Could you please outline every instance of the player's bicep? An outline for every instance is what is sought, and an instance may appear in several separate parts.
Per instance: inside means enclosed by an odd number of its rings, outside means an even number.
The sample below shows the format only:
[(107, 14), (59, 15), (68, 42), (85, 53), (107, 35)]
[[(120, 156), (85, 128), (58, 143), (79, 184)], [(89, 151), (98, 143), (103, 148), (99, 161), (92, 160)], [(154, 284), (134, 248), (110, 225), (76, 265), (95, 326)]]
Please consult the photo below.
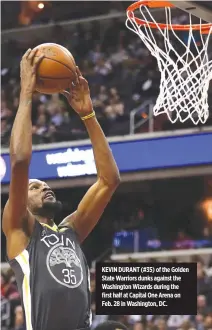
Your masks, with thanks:
[(28, 194), (28, 164), (22, 163), (21, 162), (16, 164), (11, 167), (11, 179), (9, 191), (9, 198), (4, 210), (3, 217), (3, 231), (7, 237), (8, 232), (14, 229), (18, 229), (22, 228), (23, 224), (23, 219), (26, 219), (28, 216), (27, 206)]
[(105, 208), (109, 202), (116, 188), (115, 186), (109, 186), (105, 184), (102, 180), (98, 180), (87, 192), (80, 203), (76, 211), (71, 215), (65, 219), (63, 223), (66, 223), (74, 229), (78, 235), (80, 242), (84, 240), (93, 229), (99, 220), (103, 213)]

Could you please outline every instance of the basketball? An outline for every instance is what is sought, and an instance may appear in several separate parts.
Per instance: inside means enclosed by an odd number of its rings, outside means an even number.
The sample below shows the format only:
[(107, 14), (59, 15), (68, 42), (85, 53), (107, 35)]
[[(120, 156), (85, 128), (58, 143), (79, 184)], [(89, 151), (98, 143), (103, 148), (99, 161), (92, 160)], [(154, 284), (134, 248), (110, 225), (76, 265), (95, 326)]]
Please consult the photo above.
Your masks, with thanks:
[(36, 55), (44, 54), (45, 56), (42, 60), (38, 67), (37, 71), (36, 90), (41, 93), (50, 94), (59, 93), (68, 88), (70, 84), (70, 81), (74, 81), (76, 76), (76, 66), (74, 58), (70, 52), (64, 47), (57, 44), (51, 43), (45, 43), (40, 45), (35, 48), (39, 50)]

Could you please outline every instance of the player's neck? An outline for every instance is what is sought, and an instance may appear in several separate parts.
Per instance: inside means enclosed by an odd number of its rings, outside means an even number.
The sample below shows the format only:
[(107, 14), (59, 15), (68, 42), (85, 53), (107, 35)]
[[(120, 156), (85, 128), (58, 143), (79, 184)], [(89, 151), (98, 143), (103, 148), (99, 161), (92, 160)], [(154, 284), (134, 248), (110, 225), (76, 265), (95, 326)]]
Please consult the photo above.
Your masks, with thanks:
[(45, 217), (40, 216), (36, 216), (36, 219), (41, 223), (46, 224), (50, 226), (53, 226), (54, 224), (54, 219), (50, 219)]

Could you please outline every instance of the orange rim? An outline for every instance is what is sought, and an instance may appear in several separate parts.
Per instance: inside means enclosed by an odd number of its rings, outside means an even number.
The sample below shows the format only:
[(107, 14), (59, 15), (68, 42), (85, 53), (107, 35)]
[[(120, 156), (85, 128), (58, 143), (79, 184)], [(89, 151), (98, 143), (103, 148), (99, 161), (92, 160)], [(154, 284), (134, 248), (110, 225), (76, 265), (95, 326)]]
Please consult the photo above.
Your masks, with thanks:
[[(133, 18), (136, 22), (137, 24), (145, 26), (149, 26), (154, 29), (158, 28), (158, 26), (162, 29), (167, 29), (165, 28), (181, 31), (186, 31), (190, 30), (190, 25), (183, 25), (173, 24), (173, 25), (161, 23), (155, 23), (143, 20), (139, 18), (135, 17), (133, 12), (137, 9), (142, 6), (147, 6), (150, 8), (160, 8), (167, 7), (171, 8), (175, 6), (167, 1), (149, 1), (141, 0), (139, 1), (134, 3), (130, 5), (127, 9), (127, 13), (129, 18)], [(212, 23), (207, 23), (205, 24), (193, 24), (192, 27), (193, 30), (199, 30), (202, 34), (206, 34), (209, 33), (211, 26), (212, 28)]]

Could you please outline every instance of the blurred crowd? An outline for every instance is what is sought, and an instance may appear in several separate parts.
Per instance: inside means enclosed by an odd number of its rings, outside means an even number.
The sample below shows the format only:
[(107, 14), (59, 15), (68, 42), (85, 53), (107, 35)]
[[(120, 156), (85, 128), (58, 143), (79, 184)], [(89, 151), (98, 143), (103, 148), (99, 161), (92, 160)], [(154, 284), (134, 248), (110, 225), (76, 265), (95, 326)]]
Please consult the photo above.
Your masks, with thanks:
[[(93, 319), (92, 328), (93, 329), (102, 322), (109, 320), (119, 321), (125, 325), (130, 330), (212, 330), (212, 262), (208, 263), (204, 262), (200, 257), (196, 257), (192, 259), (197, 262), (197, 315), (162, 315), (158, 316), (152, 315), (121, 315), (95, 315), (95, 308), (96, 304), (95, 299), (95, 272), (91, 272), (91, 295)], [(2, 330), (26, 330), (24, 323), (24, 317), (22, 308), (20, 302), (20, 297), (17, 288), (14, 276), (11, 269), (1, 273), (1, 324)]]
[[(68, 30), (58, 25), (53, 28), (52, 35), (47, 41), (44, 36), (29, 43), (10, 40), (4, 45), (2, 55), (2, 67), (1, 74), (2, 78), (1, 97), (1, 137), (3, 146), (8, 146), (11, 129), (18, 106), (20, 89), (19, 80), (19, 64), (22, 56), (26, 49), (34, 47), (43, 42), (55, 42), (68, 48), (74, 56), (83, 74), (89, 83), (92, 99), (98, 120), (107, 136), (122, 135), (129, 134), (130, 128), (129, 113), (135, 108), (140, 107), (136, 120), (146, 120), (148, 112), (144, 105), (147, 100), (154, 103), (159, 92), (160, 74), (156, 60), (149, 52), (146, 47), (137, 36), (126, 28), (122, 20), (114, 19), (108, 27), (103, 30), (99, 21), (93, 21), (89, 28), (81, 24), (76, 25), (70, 36)], [(32, 119), (33, 125), (33, 144), (48, 143), (88, 138), (85, 129), (79, 119), (70, 108), (63, 96), (59, 95), (43, 95), (35, 92), (33, 99)], [(161, 130), (192, 126), (193, 123), (171, 126), (165, 115), (161, 115), (154, 120), (154, 130)], [(148, 131), (148, 122), (135, 131), (136, 133)]]
[[(54, 42), (61, 44), (71, 50), (83, 74), (89, 83), (92, 99), (97, 116), (103, 129), (108, 136), (112, 135), (129, 134), (129, 114), (132, 109), (141, 104), (142, 100), (149, 97), (155, 98), (158, 91), (159, 75), (155, 61), (141, 43), (138, 38), (133, 38), (129, 44), (129, 34), (124, 25), (118, 21), (114, 21), (112, 25), (106, 30), (103, 40), (100, 40), (100, 27), (98, 22), (93, 24), (90, 30), (85, 31), (83, 25), (77, 25), (75, 32), (71, 36), (71, 40), (69, 40), (68, 32), (59, 27), (54, 30), (52, 40), (48, 40)], [(87, 137), (84, 127), (65, 101), (63, 96), (57, 95), (49, 96), (35, 93), (33, 100), (33, 144), (80, 139)], [(7, 58), (9, 53), (12, 58), (10, 62), (6, 58), (6, 63), (2, 67), (2, 89), (1, 120), (2, 144), (7, 145), (9, 139), (11, 128), (19, 103), (19, 94), (20, 90), (19, 81), (19, 62), (24, 51), (28, 46), (32, 47), (47, 40), (41, 40), (36, 40), (32, 45), (21, 45), (14, 41), (8, 44), (4, 54)], [(142, 84), (145, 84), (149, 78), (148, 85), (142, 93)]]

